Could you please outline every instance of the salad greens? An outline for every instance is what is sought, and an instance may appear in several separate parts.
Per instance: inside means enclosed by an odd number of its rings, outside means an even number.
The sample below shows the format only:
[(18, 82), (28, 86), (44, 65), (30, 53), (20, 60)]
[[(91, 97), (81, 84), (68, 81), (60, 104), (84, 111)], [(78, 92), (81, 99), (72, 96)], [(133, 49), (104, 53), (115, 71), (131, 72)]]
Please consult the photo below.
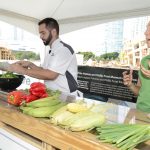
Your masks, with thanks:
[(7, 72), (5, 73), (0, 75), (0, 78), (17, 78), (19, 77), (11, 72)]

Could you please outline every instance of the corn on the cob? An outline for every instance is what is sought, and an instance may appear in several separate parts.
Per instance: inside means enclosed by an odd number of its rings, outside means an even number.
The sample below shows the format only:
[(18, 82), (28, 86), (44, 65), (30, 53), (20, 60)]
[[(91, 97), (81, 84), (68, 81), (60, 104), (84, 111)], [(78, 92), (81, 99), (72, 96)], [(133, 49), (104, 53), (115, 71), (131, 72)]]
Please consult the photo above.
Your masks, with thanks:
[(74, 103), (69, 103), (67, 106), (67, 110), (71, 112), (76, 113), (80, 112), (85, 111), (88, 109), (84, 104)]
[(56, 99), (54, 100), (47, 98), (43, 99), (34, 101), (31, 102), (26, 104), (26, 106), (33, 107), (41, 107), (52, 106), (57, 104), (60, 103), (60, 100)]
[(62, 107), (56, 111), (51, 115), (50, 114), (51, 123), (55, 124), (56, 125), (60, 124), (58, 123), (60, 122), (67, 117), (67, 114), (71, 114), (71, 112), (68, 112), (67, 109), (67, 105), (66, 105)]
[(25, 114), (27, 114), (34, 117), (49, 117), (50, 115), (51, 114), (57, 110), (58, 109), (65, 105), (64, 103), (59, 103), (59, 104), (52, 106), (48, 106), (44, 107), (34, 108), (30, 110)]
[(68, 111), (63, 111), (65, 112), (61, 113), (58, 115), (52, 118), (51, 119), (51, 123), (56, 124), (54, 125), (59, 125), (60, 124), (61, 126), (61, 123), (64, 119), (73, 115), (72, 113)]
[(82, 112), (81, 112), (74, 114), (71, 115), (66, 117), (65, 119), (60, 122), (60, 125), (65, 126), (67, 126), (67, 129), (72, 123), (73, 122), (79, 120), (80, 120), (81, 117), (89, 115), (92, 113), (93, 115), (93, 112), (89, 111), (84, 111)]
[(27, 112), (35, 108), (31, 107), (21, 106), (20, 108), (24, 114), (27, 114)]
[(61, 113), (62, 113), (67, 110), (67, 105), (66, 105), (62, 107), (56, 111), (51, 115), (48, 117), (53, 118)]
[(105, 123), (105, 119), (104, 115), (102, 115), (98, 113), (92, 113), (94, 114), (90, 114), (86, 116), (79, 116), (81, 117), (77, 120), (72, 122), (69, 128), (69, 129), (73, 131), (77, 131), (90, 130), (96, 127), (100, 127), (101, 125)]

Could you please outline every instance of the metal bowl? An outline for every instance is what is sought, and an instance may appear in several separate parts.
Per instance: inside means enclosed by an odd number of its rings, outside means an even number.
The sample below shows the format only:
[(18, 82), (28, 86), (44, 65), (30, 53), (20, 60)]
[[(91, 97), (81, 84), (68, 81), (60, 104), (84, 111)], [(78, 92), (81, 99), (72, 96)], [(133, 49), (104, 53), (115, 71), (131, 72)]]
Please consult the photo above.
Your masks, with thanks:
[[(24, 78), (24, 76), (22, 75), (17, 75), (16, 74), (17, 78), (0, 78), (0, 90), (5, 91), (13, 91), (14, 90), (21, 85)], [(1, 73), (0, 75), (1, 77)]]

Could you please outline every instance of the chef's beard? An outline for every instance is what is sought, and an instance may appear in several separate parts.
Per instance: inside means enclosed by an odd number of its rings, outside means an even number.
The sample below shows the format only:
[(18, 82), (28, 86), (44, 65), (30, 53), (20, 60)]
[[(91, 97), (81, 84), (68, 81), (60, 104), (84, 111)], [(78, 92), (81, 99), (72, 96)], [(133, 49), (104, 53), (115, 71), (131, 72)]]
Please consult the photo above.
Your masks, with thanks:
[(47, 39), (43, 42), (45, 46), (49, 45), (50, 42), (52, 38), (52, 36), (50, 32), (49, 35)]

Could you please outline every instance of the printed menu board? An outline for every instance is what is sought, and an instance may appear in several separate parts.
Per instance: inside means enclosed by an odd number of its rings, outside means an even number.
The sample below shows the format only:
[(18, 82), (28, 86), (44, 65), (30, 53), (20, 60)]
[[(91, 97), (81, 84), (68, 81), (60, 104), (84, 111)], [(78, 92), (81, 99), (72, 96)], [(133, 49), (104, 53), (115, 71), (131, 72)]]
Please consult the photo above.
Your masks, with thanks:
[[(122, 72), (126, 70), (125, 69), (111, 68), (93, 67), (87, 66), (79, 66), (78, 69), (78, 89), (82, 92), (86, 94), (86, 93), (97, 96), (102, 96), (106, 98), (113, 98), (115, 99), (128, 101), (132, 102), (136, 102), (137, 97), (133, 95), (133, 94), (127, 87), (123, 85), (123, 77)], [(139, 71), (135, 70), (133, 72), (133, 83), (137, 83), (138, 76), (138, 72)]]

